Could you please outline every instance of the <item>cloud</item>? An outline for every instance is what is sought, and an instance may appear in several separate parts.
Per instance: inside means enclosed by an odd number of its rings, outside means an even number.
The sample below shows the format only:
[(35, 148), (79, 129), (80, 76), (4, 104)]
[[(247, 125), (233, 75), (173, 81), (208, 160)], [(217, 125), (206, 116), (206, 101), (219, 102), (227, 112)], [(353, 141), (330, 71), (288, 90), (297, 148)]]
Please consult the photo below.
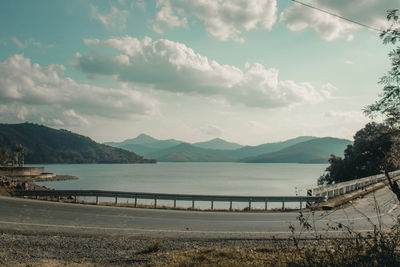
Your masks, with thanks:
[(131, 4), (131, 8), (135, 8), (136, 7), (143, 11), (147, 10), (146, 9), (146, 2), (143, 0), (139, 0), (135, 2), (132, 2)]
[[(73, 122), (77, 122), (78, 125), (88, 125), (89, 123), (89, 121), (84, 117), (76, 113), (75, 110), (71, 109), (67, 109), (69, 110), (65, 110), (62, 114), (63, 114), (65, 119), (68, 120), (69, 124), (70, 124)], [(59, 120), (55, 122), (62, 123), (63, 125), (63, 122)]]
[(218, 40), (226, 41), (227, 40), (232, 40), (243, 43), (244, 39), (241, 34), (243, 30), (247, 31), (260, 28), (263, 29), (271, 30), (277, 19), (277, 5), (276, 0), (237, 0), (233, 1), (227, 0), (216, 1), (212, 0), (195, 1), (177, 0), (158, 0), (157, 5), (158, 11), (152, 28), (158, 33), (162, 33), (165, 27), (173, 28), (174, 27), (187, 27), (188, 19), (193, 18), (203, 21), (205, 29), (210, 36)]
[(41, 43), (36, 41), (32, 38), (29, 39), (22, 42), (15, 37), (12, 37), (11, 40), (13, 43), (17, 45), (20, 49), (24, 49), (28, 47), (29, 45), (33, 45), (40, 48), (42, 47)]
[(317, 103), (323, 101), (329, 93), (326, 88), (316, 89), (308, 82), (299, 83), (289, 80), (279, 80), (279, 71), (274, 68), (267, 69), (260, 63), (248, 64), (245, 71), (231, 65), (224, 65), (199, 54), (184, 44), (164, 39), (153, 41), (150, 37), (145, 37), (141, 40), (128, 36), (113, 38), (103, 41), (97, 40), (87, 40), (86, 44), (97, 44), (120, 51), (120, 56), (110, 56), (95, 54), (87, 56), (78, 55), (76, 66), (89, 75), (112, 75), (119, 81), (146, 85), (158, 90), (195, 96), (201, 96), (210, 99), (224, 100), (232, 104), (240, 104), (251, 107), (269, 108), (287, 106), (303, 103)]
[[(338, 40), (336, 39), (344, 38), (350, 41), (354, 38), (353, 33), (361, 29), (362, 27), (314, 9), (296, 3), (285, 9), (280, 15), (280, 21), (285, 22), (288, 29), (292, 31), (301, 31), (311, 27), (320, 37), (328, 41)], [(386, 26), (386, 11), (399, 6), (398, 0), (358, 0), (348, 1), (326, 0), (310, 0), (306, 2), (311, 5), (327, 11), (356, 21), (364, 24), (378, 28)]]
[(163, 33), (163, 27), (166, 26), (171, 28), (176, 27), (187, 27), (187, 18), (183, 18), (181, 19), (177, 16), (173, 14), (173, 9), (169, 1), (164, 1), (166, 2), (159, 2), (158, 1), (157, 6), (159, 6), (163, 5), (161, 9), (157, 12), (156, 18), (156, 22), (153, 26), (153, 30), (158, 33)]
[(12, 37), (11, 39), (18, 47), (22, 49), (26, 48), (26, 46), (15, 37)]
[(222, 130), (217, 126), (213, 125), (207, 125), (200, 128), (200, 132), (206, 135), (211, 136), (220, 136), (222, 134)]
[(128, 118), (134, 115), (142, 115), (151, 113), (157, 111), (157, 101), (150, 97), (130, 88), (115, 89), (113, 88), (105, 88), (84, 84), (78, 83), (72, 79), (64, 76), (65, 68), (63, 65), (53, 64), (46, 66), (41, 66), (36, 63), (31, 63), (31, 60), (22, 54), (16, 54), (10, 56), (0, 63), (0, 111), (2, 118), (9, 116), (23, 121), (28, 119), (35, 122), (51, 121), (68, 124), (74, 123), (85, 124), (89, 123), (87, 118), (91, 116), (96, 116), (110, 118)]
[(92, 17), (98, 20), (104, 25), (105, 25), (107, 29), (115, 29), (119, 31), (125, 30), (126, 26), (127, 18), (129, 14), (129, 12), (125, 10), (121, 10), (114, 6), (112, 6), (110, 12), (106, 14), (101, 14), (98, 12), (98, 8), (94, 5), (91, 4), (91, 13)]
[(365, 124), (368, 120), (368, 119), (364, 114), (363, 112), (359, 111), (331, 111), (324, 113), (324, 117), (327, 118), (338, 120), (340, 121), (351, 122), (357, 121), (358, 122), (365, 122)]

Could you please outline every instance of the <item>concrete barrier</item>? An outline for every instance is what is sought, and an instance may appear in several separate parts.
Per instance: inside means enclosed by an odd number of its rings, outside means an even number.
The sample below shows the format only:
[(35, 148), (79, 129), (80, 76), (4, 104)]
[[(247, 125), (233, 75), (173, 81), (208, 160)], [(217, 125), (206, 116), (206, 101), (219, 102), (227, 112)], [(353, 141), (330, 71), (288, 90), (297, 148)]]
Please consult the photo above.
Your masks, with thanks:
[(44, 172), (44, 167), (19, 167), (5, 166), (1, 166), (0, 169), (0, 175), (10, 176), (13, 177), (30, 176), (34, 176), (39, 175)]

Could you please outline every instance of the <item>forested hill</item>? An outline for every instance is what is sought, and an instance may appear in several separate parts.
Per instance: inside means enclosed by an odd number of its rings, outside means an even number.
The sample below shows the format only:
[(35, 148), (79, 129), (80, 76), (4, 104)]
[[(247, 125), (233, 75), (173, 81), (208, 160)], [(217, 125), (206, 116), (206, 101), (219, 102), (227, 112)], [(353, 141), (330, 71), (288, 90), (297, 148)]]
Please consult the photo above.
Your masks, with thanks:
[(88, 137), (76, 134), (66, 130), (58, 130), (40, 125), (29, 123), (22, 123), (20, 124), (0, 124), (0, 148), (14, 150), (17, 145), (21, 144), (25, 149), (25, 163), (29, 164), (58, 163), (155, 163), (155, 161), (146, 159), (132, 152), (97, 143)]

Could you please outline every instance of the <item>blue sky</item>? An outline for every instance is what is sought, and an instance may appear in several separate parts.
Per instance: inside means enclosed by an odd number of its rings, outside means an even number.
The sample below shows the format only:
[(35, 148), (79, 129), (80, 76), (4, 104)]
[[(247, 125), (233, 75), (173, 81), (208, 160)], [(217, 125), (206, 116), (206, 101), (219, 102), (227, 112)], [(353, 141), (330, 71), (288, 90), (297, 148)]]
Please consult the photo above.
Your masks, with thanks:
[[(217, 137), (244, 144), (252, 145), (282, 140), (302, 135), (329, 136), (349, 138), (369, 120), (361, 113), (362, 108), (374, 101), (381, 90), (378, 80), (389, 68), (387, 53), (391, 47), (385, 47), (375, 32), (286, 0), (185, 1), (181, 0), (137, 1), (51, 0), (24, 1), (2, 0), (0, 12), (0, 120), (5, 123), (34, 122), (57, 128), (63, 128), (89, 136), (99, 142), (124, 140), (144, 132), (160, 139), (174, 138), (190, 142), (206, 140)], [(304, 2), (378, 28), (385, 27), (386, 10), (400, 7), (398, 0), (360, 0), (348, 1), (326, 0), (305, 0)]]

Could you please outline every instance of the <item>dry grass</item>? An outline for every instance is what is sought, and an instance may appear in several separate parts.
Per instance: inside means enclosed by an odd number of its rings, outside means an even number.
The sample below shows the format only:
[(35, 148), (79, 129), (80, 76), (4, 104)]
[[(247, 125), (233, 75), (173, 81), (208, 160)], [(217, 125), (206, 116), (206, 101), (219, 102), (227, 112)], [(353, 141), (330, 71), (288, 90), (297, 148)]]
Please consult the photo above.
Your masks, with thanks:
[[(150, 265), (159, 266), (272, 266), (276, 267), (281, 266), (400, 266), (400, 218), (397, 219), (397, 223), (389, 229), (384, 229), (380, 225), (373, 225), (373, 232), (363, 235), (338, 222), (335, 226), (328, 226), (328, 230), (333, 230), (341, 233), (341, 238), (329, 239), (323, 239), (320, 235), (315, 232), (315, 238), (310, 240), (305, 240), (300, 237), (305, 232), (312, 233), (314, 230), (312, 225), (301, 212), (297, 218), (300, 226), (299, 231), (295, 230), (294, 226), (289, 227), (292, 233), (288, 240), (273, 240), (271, 247), (257, 248), (219, 248), (215, 247), (191, 250), (185, 250), (161, 253), (157, 253), (157, 259)], [(371, 221), (367, 217), (366, 221)]]
[[(159, 253), (158, 255), (162, 260), (153, 261), (149, 266), (270, 266), (279, 261), (280, 255), (271, 250), (271, 252), (267, 249), (243, 249), (235, 247), (236, 248), (206, 248), (191, 250), (185, 250), (163, 253)], [(277, 265), (281, 267), (285, 265)]]
[(28, 263), (17, 263), (0, 265), (0, 266), (7, 267), (68, 267), (92, 267), (99, 266), (89, 262), (74, 263), (53, 259), (41, 259), (36, 261)]
[(138, 254), (148, 254), (157, 252), (161, 251), (163, 247), (160, 241), (156, 240), (153, 241), (153, 242), (144, 249), (138, 252)]
[(260, 248), (242, 248), (236, 247), (232, 248), (207, 248), (175, 251), (171, 252), (157, 253), (157, 260), (152, 261), (150, 266), (259, 266), (272, 266), (276, 267), (285, 266), (400, 266), (400, 255), (397, 242), (394, 250), (391, 240), (376, 240), (372, 239), (341, 239), (318, 241), (300, 246), (301, 245), (294, 245), (288, 241), (276, 243), (275, 246)]

